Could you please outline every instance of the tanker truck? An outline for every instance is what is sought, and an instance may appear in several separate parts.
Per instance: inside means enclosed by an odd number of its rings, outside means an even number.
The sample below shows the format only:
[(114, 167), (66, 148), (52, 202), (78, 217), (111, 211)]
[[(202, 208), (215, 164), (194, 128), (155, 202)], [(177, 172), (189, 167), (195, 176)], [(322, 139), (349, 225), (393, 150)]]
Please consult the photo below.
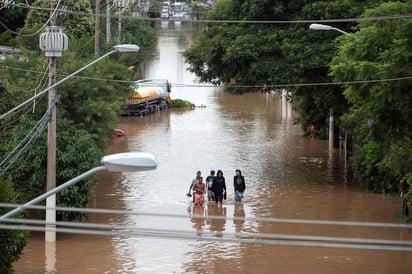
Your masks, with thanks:
[(170, 99), (171, 85), (168, 80), (164, 79), (144, 79), (142, 80), (135, 81), (131, 88), (131, 95), (126, 98), (126, 103), (121, 106), (121, 112), (122, 116), (142, 116), (163, 110), (169, 108), (170, 103)]

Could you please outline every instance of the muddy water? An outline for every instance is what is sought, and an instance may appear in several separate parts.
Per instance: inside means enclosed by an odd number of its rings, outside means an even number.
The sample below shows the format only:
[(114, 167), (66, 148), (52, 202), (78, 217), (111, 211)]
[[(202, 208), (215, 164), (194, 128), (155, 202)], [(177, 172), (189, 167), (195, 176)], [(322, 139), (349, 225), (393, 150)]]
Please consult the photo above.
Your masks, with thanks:
[[(346, 175), (341, 150), (329, 152), (327, 142), (302, 137), (302, 130), (294, 124), (295, 115), (288, 104), (277, 94), (258, 94), (232, 97), (215, 88), (198, 86), (193, 76), (187, 71), (181, 53), (197, 34), (198, 29), (190, 24), (162, 22), (159, 26), (160, 34), (159, 45), (151, 58), (140, 71), (145, 78), (166, 78), (172, 82), (172, 97), (184, 99), (207, 107), (181, 111), (172, 110), (145, 117), (122, 118), (117, 127), (125, 131), (127, 137), (112, 140), (106, 154), (129, 151), (146, 151), (155, 155), (160, 165), (153, 171), (120, 174), (100, 173), (91, 194), (89, 207), (143, 212), (149, 215), (91, 213), (89, 222), (125, 226), (129, 228), (165, 233), (173, 238), (128, 235), (118, 236), (96, 236), (72, 234), (58, 234), (58, 240), (55, 246), (44, 245), (42, 233), (34, 233), (23, 257), (15, 266), (17, 273), (252, 273), (412, 273), (412, 252), (340, 248), (297, 245), (224, 242), (238, 232), (378, 239), (412, 241), (412, 230), (404, 228), (387, 228), (264, 222), (252, 218), (283, 218), (287, 219), (401, 223), (399, 198), (366, 193), (358, 189)], [(194, 207), (185, 194), (198, 169), (205, 178), (211, 169), (221, 169), (227, 181), (229, 196), (222, 206), (207, 202), (204, 207)], [(240, 168), (248, 184), (244, 202), (239, 205), (232, 202), (234, 170)], [(184, 237), (199, 237), (195, 241)], [(232, 219), (245, 216), (246, 220)], [(151, 214), (166, 214), (166, 216), (156, 216)], [(206, 216), (202, 220), (195, 216)], [(226, 217), (217, 219), (212, 216)]]

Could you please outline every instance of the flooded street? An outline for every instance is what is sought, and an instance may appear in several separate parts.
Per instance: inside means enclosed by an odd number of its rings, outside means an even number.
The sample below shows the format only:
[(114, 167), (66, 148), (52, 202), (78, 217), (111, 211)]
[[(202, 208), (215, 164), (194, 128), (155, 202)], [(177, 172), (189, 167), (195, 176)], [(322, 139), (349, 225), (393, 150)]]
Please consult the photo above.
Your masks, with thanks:
[[(235, 96), (223, 93), (220, 89), (196, 84), (195, 77), (188, 72), (181, 54), (198, 34), (198, 27), (192, 23), (159, 21), (159, 44), (150, 59), (141, 69), (142, 78), (167, 78), (172, 84), (172, 99), (186, 99), (199, 107), (192, 110), (170, 110), (143, 117), (123, 117), (116, 127), (125, 131), (126, 137), (112, 140), (106, 154), (130, 151), (148, 152), (154, 154), (159, 164), (155, 171), (115, 173), (101, 172), (91, 194), (89, 208), (94, 209), (123, 210), (122, 213), (110, 214), (90, 213), (89, 223), (109, 224), (127, 228), (123, 235), (106, 236), (58, 233), (56, 246), (44, 246), (44, 233), (33, 233), (24, 255), (14, 266), (17, 273), (412, 273), (412, 251), (330, 247), (285, 241), (271, 242), (262, 236), (288, 235), (412, 241), (412, 229), (399, 227), (373, 227), (349, 225), (304, 223), (309, 220), (347, 222), (403, 223), (400, 213), (400, 198), (367, 193), (358, 189), (345, 174), (345, 164), (340, 149), (329, 153), (327, 141), (304, 138), (300, 127), (294, 124), (295, 113), (278, 93), (268, 94), (264, 93)], [(223, 171), (228, 189), (228, 198), (221, 207), (209, 201), (204, 207), (194, 207), (186, 193), (198, 169), (205, 179), (211, 169)], [(233, 178), (236, 169), (242, 170), (247, 186), (243, 204), (235, 204), (233, 198)], [(235, 233), (250, 233), (258, 236), (250, 238), (250, 242), (240, 242)], [(145, 231), (145, 235), (137, 235), (134, 230)]]

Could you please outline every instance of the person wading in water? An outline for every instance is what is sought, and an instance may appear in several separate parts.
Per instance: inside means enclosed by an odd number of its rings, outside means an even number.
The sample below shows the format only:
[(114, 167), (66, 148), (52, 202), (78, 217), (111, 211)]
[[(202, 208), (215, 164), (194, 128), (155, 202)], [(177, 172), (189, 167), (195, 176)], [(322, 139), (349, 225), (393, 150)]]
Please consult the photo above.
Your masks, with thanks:
[(213, 182), (212, 188), (212, 192), (213, 191), (216, 204), (219, 203), (220, 203), (221, 206), (226, 195), (226, 189), (225, 178), (223, 177), (223, 173), (221, 170), (217, 170), (217, 175)]
[(216, 176), (215, 175), (215, 171), (211, 169), (210, 174), (206, 179), (207, 188), (208, 192), (208, 201), (214, 201), (214, 194), (212, 190), (213, 181)]
[(195, 192), (194, 197), (194, 203), (196, 207), (196, 205), (203, 206), (204, 200), (204, 196), (205, 190), (206, 188), (204, 183), (203, 182), (203, 178), (201, 177), (200, 176), (197, 180), (197, 181), (193, 188)]
[(244, 196), (244, 192), (246, 188), (245, 181), (244, 177), (242, 175), (240, 170), (238, 169), (236, 170), (236, 174), (234, 177), (234, 187), (235, 193), (234, 195), (235, 201), (240, 203)]

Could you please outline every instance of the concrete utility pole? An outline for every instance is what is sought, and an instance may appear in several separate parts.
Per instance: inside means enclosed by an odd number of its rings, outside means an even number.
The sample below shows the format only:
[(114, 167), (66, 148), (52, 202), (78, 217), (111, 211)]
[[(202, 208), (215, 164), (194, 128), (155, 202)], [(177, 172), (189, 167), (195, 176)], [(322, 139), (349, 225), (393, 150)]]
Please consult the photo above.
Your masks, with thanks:
[(110, 0), (106, 0), (106, 43), (110, 43), (111, 37), (111, 13), (110, 4)]
[(333, 150), (334, 146), (334, 120), (333, 109), (331, 106), (330, 110), (329, 123), (329, 149), (330, 151)]
[(117, 0), (118, 17), (118, 31), (117, 44), (121, 44), (121, 40), (122, 26), (122, 20), (121, 16), (123, 5), (123, 0)]
[[(56, 107), (52, 107), (50, 118), (48, 125), (48, 136), (47, 165), (47, 192), (56, 187)], [(49, 59), (49, 86), (54, 84), (56, 79), (57, 57), (51, 56)], [(56, 26), (56, 14), (55, 10), (56, 6), (56, 0), (50, 0), (50, 26), (52, 27)], [(51, 88), (48, 93), (48, 102), (49, 106), (55, 103), (55, 99), (57, 94), (56, 88)], [(45, 242), (55, 242), (56, 238), (56, 235), (54, 231), (46, 231), (45, 236)], [(56, 196), (52, 194), (46, 201), (46, 207), (51, 208), (56, 206)], [(56, 210), (46, 210), (46, 222), (50, 220), (56, 220)], [(51, 226), (53, 230), (53, 227), (55, 230), (55, 226)]]
[[(56, 26), (56, 0), (50, 0), (50, 25), (45, 28), (46, 32), (40, 35), (39, 45), (41, 50), (45, 51), (47, 57), (49, 57), (49, 77), (48, 100), (50, 115), (48, 124), (47, 149), (47, 189), (48, 191), (56, 187), (56, 108), (57, 92), (55, 88), (56, 76), (56, 65), (57, 57), (61, 56), (63, 51), (67, 49), (68, 45), (68, 38), (63, 32), (63, 28)], [(56, 219), (55, 208), (56, 203), (55, 194), (46, 200), (46, 223), (50, 224), (50, 229), (45, 234), (45, 242), (55, 242), (55, 223)]]
[(100, 17), (100, 0), (95, 0), (95, 15), (96, 13), (95, 22), (95, 56), (98, 57), (100, 56)]

